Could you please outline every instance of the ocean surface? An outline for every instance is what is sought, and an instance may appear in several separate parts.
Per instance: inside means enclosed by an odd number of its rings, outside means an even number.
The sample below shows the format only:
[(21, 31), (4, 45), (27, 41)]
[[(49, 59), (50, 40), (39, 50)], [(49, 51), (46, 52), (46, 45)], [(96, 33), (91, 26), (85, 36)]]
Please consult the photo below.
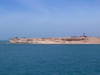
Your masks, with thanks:
[(96, 45), (91, 44), (83, 45), (60, 45), (54, 44), (56, 45), (50, 44), (52, 45), (48, 44), (50, 45), (42, 44), (9, 44), (8, 41), (0, 41), (0, 75), (100, 75), (100, 44), (94, 44)]

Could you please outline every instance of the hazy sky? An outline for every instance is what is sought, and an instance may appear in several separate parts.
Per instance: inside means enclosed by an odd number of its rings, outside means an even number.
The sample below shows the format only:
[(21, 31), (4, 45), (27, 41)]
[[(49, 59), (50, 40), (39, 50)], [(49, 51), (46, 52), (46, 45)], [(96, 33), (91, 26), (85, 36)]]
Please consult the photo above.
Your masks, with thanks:
[(81, 36), (83, 33), (84, 31), (89, 37), (89, 35), (94, 36), (99, 36), (100, 38), (100, 0), (0, 0), (0, 39), (3, 40), (4, 40), (15, 37), (62, 37), (77, 36)]

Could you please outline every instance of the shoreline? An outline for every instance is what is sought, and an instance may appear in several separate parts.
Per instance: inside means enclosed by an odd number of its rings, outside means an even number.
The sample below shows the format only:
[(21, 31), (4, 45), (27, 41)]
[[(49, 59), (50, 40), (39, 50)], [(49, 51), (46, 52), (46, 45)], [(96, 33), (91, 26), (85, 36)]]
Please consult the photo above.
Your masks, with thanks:
[(51, 44), (47, 43), (49, 44), (45, 44), (41, 43), (43, 44), (39, 43), (9, 43), (8, 41), (8, 44), (32, 44), (36, 45), (34, 44), (43, 45), (97, 45), (95, 44), (99, 45), (100, 43), (90, 43), (84, 44), (86, 43), (82, 44), (78, 44), (80, 43), (76, 44), (78, 43), (72, 44), (52, 44), (54, 43)]
[(100, 37), (66, 37), (62, 38), (13, 38), (9, 39), (9, 43), (15, 44), (13, 43), (18, 44), (16, 43), (21, 44), (100, 44)]

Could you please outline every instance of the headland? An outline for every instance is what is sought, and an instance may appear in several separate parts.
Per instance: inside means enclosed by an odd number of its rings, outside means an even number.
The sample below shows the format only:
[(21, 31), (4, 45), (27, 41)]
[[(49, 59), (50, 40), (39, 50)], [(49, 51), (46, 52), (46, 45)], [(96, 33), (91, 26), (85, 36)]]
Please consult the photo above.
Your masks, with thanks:
[(19, 37), (11, 38), (9, 39), (9, 43), (16, 43), (29, 44), (100, 44), (100, 37), (89, 37), (85, 36), (85, 32), (83, 35), (84, 36), (76, 37), (78, 36), (65, 37), (53, 38), (55, 37), (49, 38), (17, 38)]

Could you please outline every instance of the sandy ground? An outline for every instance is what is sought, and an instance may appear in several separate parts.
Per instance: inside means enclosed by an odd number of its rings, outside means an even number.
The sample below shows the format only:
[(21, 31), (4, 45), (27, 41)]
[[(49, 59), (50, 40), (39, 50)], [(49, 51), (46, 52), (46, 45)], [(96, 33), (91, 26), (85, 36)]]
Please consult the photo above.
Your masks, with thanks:
[[(17, 41), (17, 43), (27, 43), (36, 44), (100, 44), (100, 37), (86, 37), (86, 39), (85, 40), (77, 41), (64, 41), (66, 42), (62, 41), (46, 41), (48, 40), (43, 41), (39, 40), (40, 41), (33, 41), (27, 42), (21, 41)], [(15, 41), (8, 41), (11, 43), (16, 43)]]

